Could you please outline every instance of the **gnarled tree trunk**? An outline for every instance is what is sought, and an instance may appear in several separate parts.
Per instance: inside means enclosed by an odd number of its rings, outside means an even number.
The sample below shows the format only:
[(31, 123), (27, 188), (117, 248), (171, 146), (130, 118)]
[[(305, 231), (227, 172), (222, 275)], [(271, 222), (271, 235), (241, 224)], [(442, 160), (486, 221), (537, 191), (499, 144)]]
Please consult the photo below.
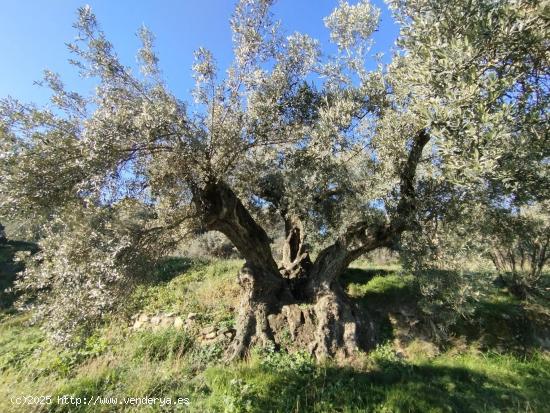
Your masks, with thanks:
[(304, 229), (299, 217), (288, 214), (285, 206), (281, 203), (280, 188), (272, 188), (263, 195), (281, 210), (285, 223), (285, 241), (281, 262), (278, 266), (272, 255), (269, 238), (263, 229), (253, 218), (229, 186), (222, 182), (211, 182), (203, 188), (194, 189), (194, 200), (206, 229), (220, 231), (230, 239), (246, 260), (237, 278), (242, 290), (234, 340), (228, 351), (228, 358), (243, 357), (252, 345), (265, 345), (284, 346), (308, 351), (319, 359), (330, 357), (347, 357), (357, 350), (364, 350), (374, 343), (374, 328), (371, 318), (349, 300), (339, 283), (339, 279), (351, 262), (367, 252), (383, 247), (393, 247), (400, 233), (411, 226), (415, 203), (414, 179), (416, 168), (429, 137), (425, 131), (420, 131), (414, 140), (401, 175), (400, 200), (392, 214), (390, 222), (374, 224), (367, 222), (359, 222), (349, 227), (335, 243), (321, 251), (315, 261), (311, 261), (305, 245)]
[(246, 261), (238, 275), (238, 281), (242, 291), (236, 326), (236, 336), (228, 351), (229, 358), (243, 357), (252, 345), (272, 345), (276, 347), (283, 345), (297, 349), (307, 350), (319, 358), (348, 356), (358, 349), (366, 349), (372, 337), (371, 325), (367, 315), (351, 304), (337, 281), (349, 263), (349, 257), (346, 249), (340, 246), (327, 248), (313, 264), (305, 250), (303, 232), (300, 221), (295, 217), (287, 221), (287, 237), (281, 264), (277, 266), (272, 256), (268, 237), (264, 230), (257, 224), (230, 188), (221, 182), (208, 186), (198, 194), (197, 201), (208, 229), (220, 231), (227, 235), (243, 255)]

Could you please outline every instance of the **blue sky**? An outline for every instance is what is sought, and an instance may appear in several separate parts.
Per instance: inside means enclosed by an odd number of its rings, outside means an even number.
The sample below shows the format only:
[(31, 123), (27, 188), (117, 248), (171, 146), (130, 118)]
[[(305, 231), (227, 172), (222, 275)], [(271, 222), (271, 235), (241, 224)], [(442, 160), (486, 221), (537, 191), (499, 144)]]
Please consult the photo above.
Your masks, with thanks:
[[(231, 35), (228, 22), (233, 9), (234, 0), (83, 0), (1, 0), (0, 5), (0, 55), (2, 59), (0, 66), (0, 97), (12, 96), (26, 102), (46, 103), (49, 95), (48, 91), (33, 84), (35, 80), (41, 80), (43, 69), (49, 69), (59, 73), (69, 89), (85, 92), (92, 84), (79, 78), (77, 71), (66, 62), (70, 56), (64, 43), (72, 41), (76, 34), (72, 26), (78, 7), (87, 4), (91, 6), (108, 38), (113, 44), (122, 62), (129, 66), (135, 66), (139, 42), (135, 33), (143, 23), (155, 33), (157, 50), (164, 77), (171, 90), (180, 98), (187, 99), (192, 85), (191, 68), (194, 50), (201, 46), (209, 48), (214, 54), (222, 70), (231, 60)], [(328, 34), (321, 20), (337, 6), (337, 0), (279, 0), (273, 9), (276, 19), (280, 19), (286, 33), (301, 31), (319, 39), (324, 46), (328, 45)], [(379, 30), (375, 35), (375, 46), (372, 53), (380, 51), (388, 55), (398, 34), (398, 29), (382, 0), (370, 0), (382, 9), (382, 22)]]

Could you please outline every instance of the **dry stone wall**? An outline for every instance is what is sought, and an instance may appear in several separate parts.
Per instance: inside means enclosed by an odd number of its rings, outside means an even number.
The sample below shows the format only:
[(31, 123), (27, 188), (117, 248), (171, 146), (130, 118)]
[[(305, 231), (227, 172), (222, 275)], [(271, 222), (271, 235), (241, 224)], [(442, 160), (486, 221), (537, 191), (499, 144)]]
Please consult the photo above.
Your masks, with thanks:
[(212, 325), (199, 327), (197, 321), (198, 313), (190, 313), (185, 317), (172, 313), (165, 313), (161, 312), (156, 314), (139, 313), (134, 315), (131, 322), (130, 330), (135, 331), (157, 331), (168, 328), (174, 328), (178, 330), (185, 330), (196, 334), (201, 344), (214, 344), (226, 340), (231, 340), (234, 336), (236, 330), (226, 327), (221, 327)]

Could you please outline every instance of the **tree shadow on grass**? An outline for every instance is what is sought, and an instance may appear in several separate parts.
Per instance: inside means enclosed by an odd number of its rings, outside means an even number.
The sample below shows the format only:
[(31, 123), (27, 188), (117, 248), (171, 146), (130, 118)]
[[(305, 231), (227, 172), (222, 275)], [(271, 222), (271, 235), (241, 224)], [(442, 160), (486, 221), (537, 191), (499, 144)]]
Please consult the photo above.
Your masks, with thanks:
[(147, 281), (153, 284), (166, 283), (185, 272), (194, 264), (193, 260), (184, 257), (174, 256), (171, 256), (160, 259), (153, 269)]
[(482, 350), (492, 350), (504, 353), (511, 353), (519, 355), (529, 354), (541, 347), (535, 338), (537, 335), (544, 334), (544, 329), (548, 330), (548, 317), (541, 317), (519, 303), (507, 302), (493, 302), (489, 300), (482, 300), (477, 303), (474, 316), (468, 319), (461, 319), (451, 328), (451, 332), (456, 335), (465, 337), (470, 342), (476, 341)]
[(0, 245), (0, 310), (6, 310), (11, 309), (18, 295), (12, 288), (17, 277), (17, 273), (23, 270), (23, 263), (19, 262), (15, 262), (15, 256), (18, 251), (29, 251), (30, 253), (34, 253), (38, 251), (38, 247), (35, 243), (20, 241), (8, 241)]
[[(529, 354), (540, 348), (541, 341), (547, 340), (550, 329), (550, 319), (544, 310), (539, 311), (512, 297), (506, 291), (494, 286), (484, 298), (476, 302), (474, 316), (467, 319), (459, 318), (449, 331), (451, 336), (464, 338), (468, 342), (476, 342), (480, 349), (522, 355)], [(410, 275), (401, 275), (396, 272), (383, 269), (371, 269), (365, 270), (356, 268), (348, 271), (343, 278), (342, 285), (349, 294), (351, 301), (363, 308), (373, 317), (378, 328), (377, 337), (378, 342), (393, 338), (393, 332), (389, 319), (390, 313), (400, 313), (408, 315), (412, 319), (424, 320), (424, 316), (418, 305), (421, 295), (415, 279)], [(447, 271), (439, 270), (437, 276), (453, 276)]]
[[(483, 374), (463, 368), (427, 365), (410, 365), (386, 361), (379, 365), (379, 371), (361, 372), (350, 368), (328, 367), (318, 367), (308, 372), (292, 371), (273, 372), (259, 366), (239, 371), (238, 389), (230, 383), (235, 383), (230, 374), (214, 385), (214, 394), (220, 389), (226, 399), (236, 396), (238, 403), (252, 407), (247, 411), (262, 412), (369, 412), (373, 411), (394, 412), (460, 412), (464, 413), (484, 411), (513, 411), (524, 410), (528, 405), (533, 409), (542, 408), (546, 402), (543, 387), (549, 381), (537, 382), (535, 378), (524, 378), (523, 387), (495, 382)], [(526, 390), (531, 384), (539, 390), (536, 394)], [(225, 381), (227, 387), (219, 385)]]
[(418, 286), (414, 278), (409, 274), (403, 274), (398, 271), (385, 269), (367, 269), (351, 268), (342, 276), (340, 281), (342, 286), (352, 300), (366, 309), (372, 311), (378, 311), (385, 308), (396, 310), (395, 309), (404, 305), (415, 305), (419, 297), (419, 291)]
[(372, 344), (381, 343), (393, 338), (394, 334), (389, 314), (404, 311), (408, 313), (415, 313), (419, 296), (418, 284), (410, 274), (404, 274), (396, 270), (380, 269), (368, 269), (350, 268), (341, 279), (341, 284), (352, 303), (362, 309), (372, 319), (375, 330), (369, 332), (372, 336)]
[(395, 271), (384, 269), (369, 269), (353, 268), (349, 268), (343, 275), (340, 279), (342, 285), (345, 289), (351, 284), (365, 284), (377, 276), (386, 276), (395, 273)]

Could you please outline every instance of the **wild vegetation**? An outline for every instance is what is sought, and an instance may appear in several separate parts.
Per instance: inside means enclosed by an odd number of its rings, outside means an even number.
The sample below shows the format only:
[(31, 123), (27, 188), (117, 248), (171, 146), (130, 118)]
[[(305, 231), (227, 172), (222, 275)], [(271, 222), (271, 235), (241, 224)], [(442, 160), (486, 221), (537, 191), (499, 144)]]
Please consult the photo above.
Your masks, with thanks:
[[(116, 315), (93, 333), (80, 348), (60, 350), (38, 326), (28, 326), (29, 314), (3, 312), (0, 322), (0, 411), (17, 413), (29, 411), (29, 406), (15, 406), (8, 401), (15, 395), (38, 394), (52, 395), (52, 404), (35, 410), (47, 412), (180, 411), (205, 412), (397, 412), (401, 411), (430, 412), (456, 411), (461, 412), (543, 412), (550, 402), (546, 389), (550, 383), (550, 357), (541, 349), (542, 325), (550, 328), (548, 308), (521, 302), (504, 288), (492, 286), (475, 308), (476, 316), (455, 326), (446, 345), (436, 346), (421, 335), (407, 332), (409, 327), (394, 321), (404, 313), (419, 318), (422, 313), (415, 305), (420, 293), (414, 276), (394, 264), (374, 264), (361, 261), (344, 275), (343, 287), (352, 299), (368, 311), (385, 326), (373, 351), (357, 354), (343, 363), (328, 361), (320, 363), (305, 351), (276, 351), (272, 348), (256, 349), (247, 360), (228, 364), (223, 359), (226, 342), (204, 344), (198, 340), (198, 331), (205, 326), (235, 326), (235, 314), (232, 309), (239, 301), (239, 289), (234, 283), (234, 273), (242, 264), (242, 260), (220, 260), (197, 262), (173, 258), (156, 271), (157, 284), (139, 287), (129, 300), (129, 314), (169, 312), (183, 315), (197, 313), (196, 324), (187, 330), (178, 330), (171, 327), (156, 330), (134, 331), (128, 327), (130, 316)], [(66, 395), (85, 399), (99, 395), (106, 398), (142, 397), (189, 398), (189, 406), (162, 408), (159, 404), (152, 406), (75, 405), (57, 403), (57, 397)]]
[[(97, 84), (89, 97), (67, 90), (59, 75), (46, 70), (43, 83), (52, 90), (51, 105), (40, 107), (10, 98), (0, 100), (0, 217), (7, 235), (29, 233), (36, 244), (0, 239), (2, 279), (2, 393), (39, 390), (48, 394), (189, 396), (196, 411), (539, 411), (547, 407), (549, 324), (547, 260), (550, 254), (548, 141), (550, 4), (539, 0), (387, 0), (387, 4), (402, 29), (388, 64), (369, 54), (381, 11), (367, 0), (341, 1), (324, 22), (334, 46), (331, 53), (305, 33), (288, 34), (271, 13), (272, 0), (238, 0), (231, 21), (234, 59), (228, 68), (217, 68), (213, 53), (201, 47), (194, 57), (195, 90), (185, 101), (171, 93), (163, 82), (152, 33), (141, 27), (140, 74), (121, 63), (89, 6), (78, 9), (77, 39), (68, 45), (74, 67)], [(129, 329), (133, 315), (164, 312), (194, 316), (169, 328)], [(214, 343), (204, 341), (203, 326), (229, 332)], [(373, 267), (367, 262), (377, 253), (390, 257), (384, 266)], [(74, 406), (55, 404), (52, 411), (74, 411)], [(111, 411), (112, 407), (81, 406), (77, 409)], [(144, 411), (164, 408), (141, 406)]]

